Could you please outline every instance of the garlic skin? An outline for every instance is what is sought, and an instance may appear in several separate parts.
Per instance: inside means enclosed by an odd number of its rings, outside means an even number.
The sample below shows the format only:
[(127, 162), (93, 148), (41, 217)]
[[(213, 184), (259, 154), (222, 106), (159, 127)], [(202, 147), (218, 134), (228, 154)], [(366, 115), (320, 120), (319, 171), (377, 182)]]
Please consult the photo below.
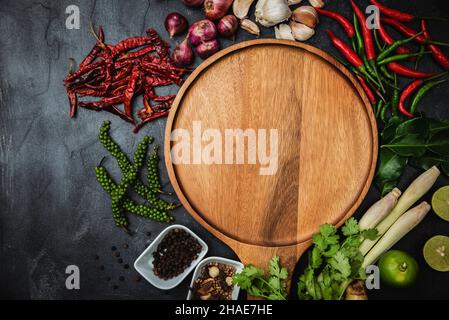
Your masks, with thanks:
[(257, 24), (252, 21), (248, 19), (244, 19), (240, 21), (240, 27), (244, 30), (251, 34), (258, 36), (260, 35), (260, 29), (257, 25)]
[(298, 4), (303, 1), (301, 0), (288, 0), (287, 2), (289, 6)]
[(311, 28), (301, 23), (296, 22), (291, 20), (289, 25), (292, 31), (292, 33), (295, 39), (299, 41), (305, 41), (311, 38), (315, 33), (314, 29)]
[(301, 23), (311, 28), (314, 28), (319, 21), (317, 12), (313, 7), (309, 6), (301, 6), (294, 10), (292, 14), (292, 20), (296, 22)]
[(285, 24), (281, 24), (273, 29), (275, 30), (275, 35), (276, 39), (293, 40), (294, 42), (295, 38), (293, 36), (291, 27), (289, 25)]
[(233, 5), (233, 12), (236, 17), (240, 19), (243, 19), (247, 17), (251, 4), (255, 1), (253, 0), (234, 0)]
[(257, 22), (266, 27), (271, 27), (281, 22), (289, 19), (292, 13), (290, 9), (286, 0), (258, 0), (256, 7), (255, 14)]
[(309, 0), (310, 5), (315, 8), (320, 8), (324, 6), (325, 4), (323, 0)]

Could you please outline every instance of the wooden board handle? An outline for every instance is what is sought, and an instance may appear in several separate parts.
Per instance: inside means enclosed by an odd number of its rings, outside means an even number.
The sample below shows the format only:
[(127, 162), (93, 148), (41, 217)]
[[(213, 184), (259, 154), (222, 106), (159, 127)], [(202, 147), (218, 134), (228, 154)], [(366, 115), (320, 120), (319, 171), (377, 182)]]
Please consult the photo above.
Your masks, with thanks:
[[(311, 245), (311, 240), (304, 243), (294, 246), (267, 248), (266, 247), (257, 249), (241, 250), (238, 254), (243, 264), (247, 265), (251, 264), (264, 269), (267, 270), (270, 259), (276, 255), (280, 257), (281, 266), (287, 268), (288, 272), (288, 277), (286, 285), (287, 292), (289, 293), (291, 288), (291, 280), (294, 270), (299, 259), (303, 254)], [(260, 299), (258, 297), (250, 296), (248, 294), (248, 300)]]

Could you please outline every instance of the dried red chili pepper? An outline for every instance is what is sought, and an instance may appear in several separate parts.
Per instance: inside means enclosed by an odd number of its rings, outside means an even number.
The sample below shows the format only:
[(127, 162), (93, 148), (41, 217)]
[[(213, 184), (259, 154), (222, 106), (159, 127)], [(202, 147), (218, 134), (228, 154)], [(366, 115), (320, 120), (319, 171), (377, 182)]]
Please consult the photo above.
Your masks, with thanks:
[(425, 72), (417, 71), (415, 70), (402, 65), (396, 62), (390, 62), (387, 66), (389, 69), (399, 75), (412, 78), (425, 78), (433, 76), (437, 73), (434, 72)]
[(400, 112), (405, 115), (409, 117), (413, 117), (413, 114), (412, 114), (406, 110), (405, 106), (405, 102), (408, 97), (418, 88), (423, 84), (423, 80), (419, 79), (414, 81), (406, 87), (403, 91), (400, 96), (399, 102), (399, 106), (398, 107)]
[(342, 27), (346, 33), (350, 38), (353, 38), (355, 34), (355, 31), (353, 26), (349, 20), (347, 18), (336, 12), (323, 9), (319, 8), (315, 8), (318, 13), (325, 16), (329, 17), (337, 21)]
[(155, 47), (153, 46), (148, 46), (133, 52), (129, 52), (124, 54), (118, 58), (118, 61), (122, 61), (124, 59), (135, 59), (148, 54), (149, 53), (155, 51)]
[[(438, 64), (446, 70), (449, 70), (449, 58), (443, 51), (439, 46), (432, 44), (428, 44), (427, 46), (432, 53), (433, 58), (437, 61)], [(425, 39), (431, 40), (429, 31), (428, 30), (426, 24), (424, 20), (421, 20), (421, 30), (423, 31), (423, 35), (427, 38)]]
[(158, 118), (167, 116), (169, 112), (169, 110), (165, 110), (167, 111), (156, 112), (152, 114), (146, 118), (133, 128), (133, 132), (135, 133), (139, 133), (138, 132), (145, 124)]
[(95, 63), (91, 64), (90, 64), (81, 69), (78, 69), (76, 72), (69, 75), (68, 75), (64, 81), (67, 83), (69, 83), (73, 81), (83, 75), (87, 73), (100, 68), (104, 65), (104, 61), (102, 60)]
[(134, 93), (136, 86), (140, 73), (139, 66), (135, 65), (132, 70), (128, 85), (124, 93), (124, 108), (125, 114), (131, 117), (132, 117), (132, 106), (131, 104)]
[(96, 44), (91, 50), (89, 53), (83, 60), (79, 65), (79, 69), (83, 69), (86, 66), (90, 64), (95, 60), (102, 49), (101, 45), (104, 41), (104, 32), (101, 26), (99, 28), (99, 34), (98, 36), (99, 38)]
[(132, 37), (121, 41), (111, 48), (111, 56), (115, 56), (128, 51), (132, 49), (146, 45), (150, 43), (150, 39), (148, 37), (142, 36), (138, 36), (136, 37)]
[(77, 94), (73, 91), (69, 89), (68, 91), (67, 89), (67, 94), (69, 99), (70, 107), (69, 112), (70, 118), (71, 118), (75, 117), (77, 109)]

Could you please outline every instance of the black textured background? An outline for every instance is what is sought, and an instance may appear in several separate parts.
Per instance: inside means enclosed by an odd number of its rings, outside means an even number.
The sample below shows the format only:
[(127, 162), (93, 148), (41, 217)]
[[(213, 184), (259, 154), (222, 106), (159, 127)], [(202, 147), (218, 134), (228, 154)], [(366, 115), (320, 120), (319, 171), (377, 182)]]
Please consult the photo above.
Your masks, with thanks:
[[(201, 10), (186, 8), (177, 0), (32, 1), (0, 0), (0, 278), (0, 298), (16, 299), (185, 299), (191, 275), (177, 288), (167, 291), (158, 290), (145, 281), (135, 282), (136, 272), (131, 265), (135, 259), (166, 225), (131, 217), (131, 228), (136, 234), (131, 237), (115, 227), (111, 218), (109, 199), (96, 183), (93, 168), (106, 153), (97, 140), (98, 129), (103, 119), (112, 119), (113, 136), (129, 154), (134, 149), (137, 141), (145, 134), (153, 135), (160, 145), (163, 140), (165, 120), (159, 120), (147, 126), (136, 136), (128, 125), (106, 113), (98, 113), (81, 110), (74, 121), (68, 118), (68, 104), (62, 81), (67, 72), (69, 64), (68, 58), (73, 56), (79, 63), (95, 42), (88, 30), (89, 21), (104, 26), (107, 41), (113, 43), (126, 37), (143, 34), (147, 27), (154, 27), (167, 39), (163, 24), (166, 15), (175, 10), (181, 12), (192, 22), (203, 17)], [(372, 299), (433, 299), (449, 298), (449, 273), (439, 273), (430, 269), (423, 260), (421, 249), (427, 239), (436, 234), (449, 234), (449, 225), (431, 212), (418, 227), (397, 244), (396, 248), (406, 250), (416, 257), (421, 267), (421, 273), (416, 284), (408, 289), (393, 289), (383, 286), (381, 290), (369, 293)], [(182, 208), (175, 211), (176, 222), (188, 226), (209, 244), (209, 254), (237, 258), (232, 251), (202, 228)], [(449, 16), (449, 1), (384, 1), (398, 8), (424, 16)], [(430, 116), (449, 118), (448, 86), (434, 91), (423, 100), (422, 106)], [(344, 37), (341, 28), (327, 18), (323, 18), (309, 44), (335, 53), (323, 31), (328, 26)], [(68, 291), (65, 287), (65, 267), (72, 263), (81, 268), (81, 289)], [(65, 26), (65, 8), (71, 4), (79, 5), (81, 15), (81, 30), (67, 30)], [(449, 42), (448, 23), (430, 22), (430, 29), (435, 38)], [(336, 10), (350, 16), (348, 2), (344, 0), (328, 1), (327, 9)], [(373, 187), (356, 216), (368, 208), (379, 196)], [(110, 248), (114, 245), (118, 247), (124, 262), (131, 266), (127, 270), (117, 263)], [(400, 188), (406, 186), (419, 173), (411, 167), (401, 181)], [(438, 69), (429, 57), (422, 65), (422, 69)], [(449, 184), (448, 178), (440, 178), (429, 195), (439, 187)], [(254, 38), (241, 30), (236, 41)], [(118, 174), (114, 161), (107, 161), (106, 166)], [(263, 29), (263, 37), (273, 37), (273, 30)], [(166, 172), (162, 168), (164, 183), (168, 185)], [(230, 45), (231, 41), (221, 41), (223, 47)], [(183, 37), (171, 40), (172, 46)], [(122, 249), (123, 244), (129, 244), (129, 249)], [(125, 281), (119, 282), (119, 276), (124, 276)], [(298, 269), (306, 262), (302, 259)]]

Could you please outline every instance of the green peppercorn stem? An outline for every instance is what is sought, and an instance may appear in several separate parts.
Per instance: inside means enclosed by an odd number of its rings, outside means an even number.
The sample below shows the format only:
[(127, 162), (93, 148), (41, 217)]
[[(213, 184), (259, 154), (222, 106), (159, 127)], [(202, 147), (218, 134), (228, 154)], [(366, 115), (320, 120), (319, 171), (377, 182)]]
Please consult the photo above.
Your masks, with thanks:
[(169, 216), (166, 212), (140, 204), (136, 203), (133, 201), (129, 199), (125, 199), (123, 202), (123, 208), (131, 213), (151, 219), (156, 221), (165, 222), (169, 222), (173, 220), (173, 217)]

